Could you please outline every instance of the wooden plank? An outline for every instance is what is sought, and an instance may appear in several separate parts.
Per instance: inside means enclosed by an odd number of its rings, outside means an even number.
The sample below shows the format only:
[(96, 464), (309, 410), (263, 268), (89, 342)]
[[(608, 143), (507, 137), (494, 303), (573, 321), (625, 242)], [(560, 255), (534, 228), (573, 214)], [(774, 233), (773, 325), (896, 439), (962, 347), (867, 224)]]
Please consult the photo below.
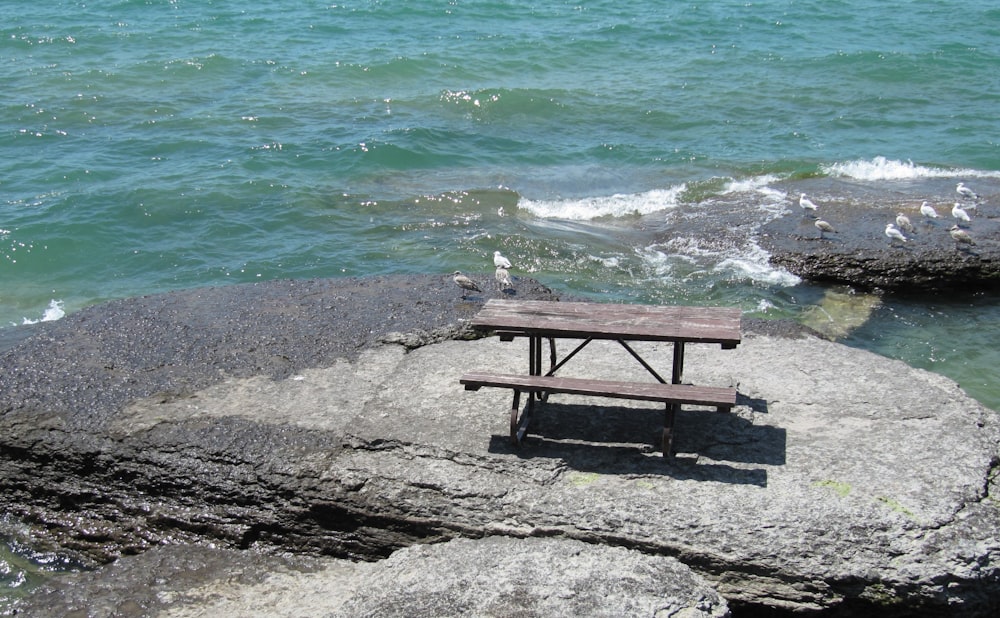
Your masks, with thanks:
[(733, 407), (736, 401), (736, 389), (678, 384), (646, 383), (527, 375), (517, 374), (493, 374), (485, 372), (468, 372), (459, 379), (467, 390), (477, 390), (482, 387), (510, 388), (526, 392), (546, 392), (663, 402), (668, 403), (682, 403), (720, 407)]
[(510, 301), (490, 299), (469, 324), (477, 329), (560, 337), (665, 341), (720, 343), (727, 347), (733, 347), (741, 341), (741, 311), (737, 308), (611, 304), (583, 302)]

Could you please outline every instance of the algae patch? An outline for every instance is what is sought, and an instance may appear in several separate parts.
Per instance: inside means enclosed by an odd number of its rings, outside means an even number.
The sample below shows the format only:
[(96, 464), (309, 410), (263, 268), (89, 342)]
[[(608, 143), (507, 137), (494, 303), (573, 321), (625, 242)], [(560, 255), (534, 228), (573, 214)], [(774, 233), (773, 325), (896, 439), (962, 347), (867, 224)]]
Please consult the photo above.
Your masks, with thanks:
[(824, 487), (832, 489), (841, 497), (845, 497), (851, 492), (851, 486), (847, 483), (828, 479), (814, 483), (814, 486), (820, 487)]
[(570, 484), (576, 487), (584, 487), (592, 484), (597, 481), (600, 475), (596, 473), (585, 473), (577, 472), (569, 475), (567, 479)]

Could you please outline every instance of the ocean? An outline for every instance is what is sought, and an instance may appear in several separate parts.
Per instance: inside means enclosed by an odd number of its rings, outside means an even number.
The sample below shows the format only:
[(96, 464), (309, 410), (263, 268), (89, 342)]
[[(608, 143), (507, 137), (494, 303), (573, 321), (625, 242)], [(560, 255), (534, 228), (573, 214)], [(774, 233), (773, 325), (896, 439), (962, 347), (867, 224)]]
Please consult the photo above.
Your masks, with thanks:
[[(242, 3), (229, 0), (141, 0), (23, 3), (0, 0), (5, 18), (0, 35), (0, 341), (26, 324), (55, 319), (102, 301), (180, 289), (278, 279), (406, 273), (492, 272), (491, 254), (498, 249), (514, 262), (513, 275), (532, 277), (566, 294), (612, 302), (717, 304), (740, 307), (750, 317), (798, 319), (838, 340), (948, 376), (990, 408), (1000, 409), (1000, 295), (976, 290), (945, 296), (897, 295), (874, 297), (855, 290), (811, 284), (773, 266), (753, 235), (761, 224), (795, 210), (801, 191), (822, 203), (913, 209), (923, 201), (950, 207), (960, 180), (982, 194), (981, 216), (1000, 215), (1000, 7), (984, 0), (929, 0), (880, 3), (845, 0), (820, 3), (791, 0), (684, 2), (413, 0)], [(753, 224), (722, 239), (686, 233), (721, 208), (751, 213)]]

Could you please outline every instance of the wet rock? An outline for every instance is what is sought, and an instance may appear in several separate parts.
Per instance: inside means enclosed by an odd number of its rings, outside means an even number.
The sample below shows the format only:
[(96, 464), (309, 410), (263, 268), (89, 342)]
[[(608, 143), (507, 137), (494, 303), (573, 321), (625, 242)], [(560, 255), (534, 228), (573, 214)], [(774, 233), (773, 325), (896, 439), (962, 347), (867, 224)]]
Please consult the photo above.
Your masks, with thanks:
[(975, 246), (958, 245), (947, 230), (957, 222), (949, 216), (951, 205), (938, 206), (941, 219), (928, 219), (920, 216), (918, 203), (902, 209), (914, 226), (914, 232), (906, 232), (907, 242), (891, 242), (884, 232), (887, 223), (894, 222), (899, 210), (828, 205), (818, 216), (834, 225), (838, 233), (821, 234), (814, 224), (816, 219), (797, 212), (777, 218), (763, 226), (760, 231), (760, 244), (771, 253), (771, 262), (805, 279), (846, 284), (869, 290), (909, 291), (1000, 289), (1000, 220), (992, 207), (985, 206), (964, 227), (975, 240)]
[(851, 288), (836, 289), (836, 288), (827, 289), (820, 301), (806, 309), (800, 318), (803, 324), (831, 340), (837, 340), (843, 338), (856, 328), (864, 324), (870, 316), (881, 304), (881, 296), (859, 292)]

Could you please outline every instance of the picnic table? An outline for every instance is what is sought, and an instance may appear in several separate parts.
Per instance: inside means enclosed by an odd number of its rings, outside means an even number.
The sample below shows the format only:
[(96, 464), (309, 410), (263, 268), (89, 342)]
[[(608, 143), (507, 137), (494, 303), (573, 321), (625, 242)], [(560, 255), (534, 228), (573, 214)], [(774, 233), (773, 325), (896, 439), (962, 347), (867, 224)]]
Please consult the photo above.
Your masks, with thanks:
[[(528, 338), (528, 374), (496, 374), (485, 370), (468, 372), (459, 379), (468, 391), (486, 387), (511, 388), (514, 394), (510, 417), (510, 436), (515, 445), (522, 442), (533, 414), (535, 401), (547, 399), (549, 394), (560, 393), (662, 402), (666, 405), (662, 438), (663, 456), (672, 456), (674, 419), (682, 404), (709, 406), (726, 411), (735, 405), (736, 393), (734, 388), (700, 386), (683, 383), (685, 345), (689, 343), (719, 344), (724, 349), (734, 349), (741, 341), (741, 311), (735, 308), (610, 304), (583, 302), (517, 301), (490, 299), (469, 324), (479, 331), (495, 332), (503, 342), (519, 337)], [(630, 381), (589, 379), (555, 376), (557, 372), (594, 340), (616, 340), (656, 381)], [(642, 341), (673, 343), (673, 359), (669, 382), (629, 344)], [(556, 342), (560, 339), (582, 341), (562, 358), (558, 358)], [(548, 368), (543, 375), (543, 342), (547, 338), (549, 351)], [(523, 412), (520, 408), (521, 393), (527, 393), (528, 400)]]

